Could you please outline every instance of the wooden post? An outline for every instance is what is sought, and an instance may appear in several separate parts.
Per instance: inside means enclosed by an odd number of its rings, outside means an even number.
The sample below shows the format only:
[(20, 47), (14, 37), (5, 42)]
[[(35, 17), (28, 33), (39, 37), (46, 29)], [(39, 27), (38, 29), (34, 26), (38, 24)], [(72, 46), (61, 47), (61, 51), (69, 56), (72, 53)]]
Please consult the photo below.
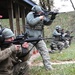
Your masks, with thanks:
[(23, 32), (25, 32), (25, 11), (24, 7), (21, 7), (21, 11), (22, 21)]
[(13, 24), (13, 5), (12, 0), (9, 0), (8, 4), (9, 2), (8, 7), (9, 20), (10, 27), (12, 31), (14, 31)]
[(15, 10), (16, 22), (17, 34), (18, 36), (20, 33), (20, 22), (19, 17), (20, 19), (20, 14), (19, 5), (17, 4), (15, 4)]

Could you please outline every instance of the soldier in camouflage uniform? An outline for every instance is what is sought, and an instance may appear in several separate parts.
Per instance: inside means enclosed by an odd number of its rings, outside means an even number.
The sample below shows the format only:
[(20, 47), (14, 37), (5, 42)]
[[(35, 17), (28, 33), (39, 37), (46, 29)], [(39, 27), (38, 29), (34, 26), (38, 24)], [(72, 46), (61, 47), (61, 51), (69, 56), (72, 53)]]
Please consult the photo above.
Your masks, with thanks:
[[(55, 14), (53, 13), (50, 18), (49, 21), (45, 21), (46, 17), (44, 15), (40, 15), (45, 12), (43, 10), (40, 6), (36, 5), (32, 7), (32, 11), (27, 14), (26, 19), (27, 24), (26, 27), (26, 32), (29, 37), (30, 38), (34, 38), (43, 37), (43, 29), (44, 25), (50, 25), (55, 18)], [(44, 40), (40, 40), (37, 44), (36, 47), (39, 52), (41, 55), (43, 59), (44, 67), (45, 65), (46, 70), (52, 70), (53, 69), (51, 65), (49, 53), (45, 43)]]
[[(20, 52), (20, 55), (17, 56), (23, 55), (24, 55), (24, 56), (18, 59), (18, 63), (14, 66), (14, 75), (29, 75), (29, 66), (27, 61), (29, 60), (30, 56), (29, 50), (31, 50), (27, 47), (29, 47), (29, 44), (27, 42), (24, 49), (26, 51), (21, 54)], [(23, 54), (26, 53), (28, 54)]]
[[(14, 45), (11, 43), (9, 43), (5, 45), (2, 43), (6, 42), (12, 42), (10, 41), (14, 40), (14, 33), (10, 30), (12, 29), (6, 28), (4, 28), (1, 32), (3, 40), (5, 41), (3, 42), (2, 41), (1, 39), (0, 42), (1, 40), (0, 45), (0, 75), (13, 75), (14, 67), (14, 66), (17, 62), (16, 59), (17, 61), (16, 54), (18, 53), (22, 53), (22, 49), (20, 45)], [(25, 47), (25, 42), (23, 45), (24, 49)], [(1, 37), (0, 36), (0, 38), (1, 38)]]
[(53, 33), (53, 37), (55, 37), (55, 40), (58, 41), (59, 41), (62, 35), (61, 32), (62, 29), (60, 25), (57, 25), (55, 28), (54, 32)]
[(61, 53), (61, 51), (64, 47), (64, 43), (62, 39), (62, 35), (61, 31), (62, 29), (60, 25), (57, 25), (55, 28), (54, 33), (53, 31), (53, 36), (54, 40), (53, 41), (57, 46), (60, 51)]

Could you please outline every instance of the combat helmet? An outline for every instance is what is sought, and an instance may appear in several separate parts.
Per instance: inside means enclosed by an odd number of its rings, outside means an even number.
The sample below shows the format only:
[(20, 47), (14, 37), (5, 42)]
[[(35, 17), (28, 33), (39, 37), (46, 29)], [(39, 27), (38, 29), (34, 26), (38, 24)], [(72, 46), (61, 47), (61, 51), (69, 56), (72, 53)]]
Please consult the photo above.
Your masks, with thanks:
[(38, 5), (34, 5), (36, 6), (33, 6), (31, 10), (35, 12), (44, 12), (42, 9), (42, 7)]
[(61, 30), (61, 27), (62, 26), (58, 25), (54, 28), (57, 30)]
[(7, 28), (6, 28), (2, 31), (2, 34), (6, 40), (6, 38), (14, 37), (14, 34), (11, 29)]

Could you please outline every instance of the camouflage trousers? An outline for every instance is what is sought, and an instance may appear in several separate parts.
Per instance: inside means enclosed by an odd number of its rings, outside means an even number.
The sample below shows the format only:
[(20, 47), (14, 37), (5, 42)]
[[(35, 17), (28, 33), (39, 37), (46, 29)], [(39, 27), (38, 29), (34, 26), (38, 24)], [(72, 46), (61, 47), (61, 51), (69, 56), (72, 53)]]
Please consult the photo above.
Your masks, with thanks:
[(29, 72), (29, 66), (26, 61), (25, 62), (21, 62), (17, 64), (14, 68), (14, 75), (29, 75), (28, 72), (29, 74), (28, 70)]
[(49, 52), (45, 43), (42, 39), (41, 42), (40, 40), (36, 46), (37, 49), (42, 57), (44, 66), (45, 66), (46, 70), (52, 70), (52, 68), (50, 60)]

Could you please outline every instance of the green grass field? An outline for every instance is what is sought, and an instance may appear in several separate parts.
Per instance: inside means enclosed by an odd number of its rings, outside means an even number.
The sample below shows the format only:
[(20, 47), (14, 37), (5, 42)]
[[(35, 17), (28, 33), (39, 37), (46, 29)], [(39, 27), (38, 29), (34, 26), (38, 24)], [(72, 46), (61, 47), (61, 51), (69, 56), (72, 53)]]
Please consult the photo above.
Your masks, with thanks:
[[(68, 61), (75, 60), (75, 44), (73, 43), (72, 43), (69, 48), (62, 50), (62, 54), (58, 52), (60, 51), (57, 51), (59, 50), (55, 51), (56, 52), (51, 54), (50, 52), (50, 57), (52, 62), (64, 61)], [(41, 62), (42, 58), (40, 57), (35, 60), (33, 61), (35, 62), (39, 62), (39, 59)]]
[(69, 48), (62, 50), (62, 55), (60, 52), (59, 54), (57, 50), (54, 54), (50, 54), (51, 60), (54, 61), (68, 61), (75, 60), (75, 44), (74, 43), (72, 44), (71, 45)]
[(54, 67), (54, 70), (50, 71), (47, 71), (43, 68), (45, 67), (33, 67), (30, 71), (30, 75), (75, 75), (75, 64), (70, 64), (66, 65), (56, 65), (52, 66)]
[[(46, 71), (44, 67), (37, 67), (39, 66), (35, 67), (32, 67), (31, 71), (30, 69), (30, 74), (33, 75), (75, 75), (75, 64), (62, 64), (60, 65), (53, 65), (54, 69), (55, 70), (50, 71)], [(58, 62), (61, 61), (62, 62), (69, 61), (67, 62), (71, 61), (75, 61), (75, 44), (74, 43), (72, 44), (71, 45), (69, 48), (63, 50), (62, 53), (62, 54), (57, 51), (53, 54), (50, 54), (51, 62)], [(38, 62), (42, 62), (42, 60), (40, 56), (39, 59), (38, 57), (35, 61), (34, 59), (34, 63), (37, 63), (38, 65)]]

